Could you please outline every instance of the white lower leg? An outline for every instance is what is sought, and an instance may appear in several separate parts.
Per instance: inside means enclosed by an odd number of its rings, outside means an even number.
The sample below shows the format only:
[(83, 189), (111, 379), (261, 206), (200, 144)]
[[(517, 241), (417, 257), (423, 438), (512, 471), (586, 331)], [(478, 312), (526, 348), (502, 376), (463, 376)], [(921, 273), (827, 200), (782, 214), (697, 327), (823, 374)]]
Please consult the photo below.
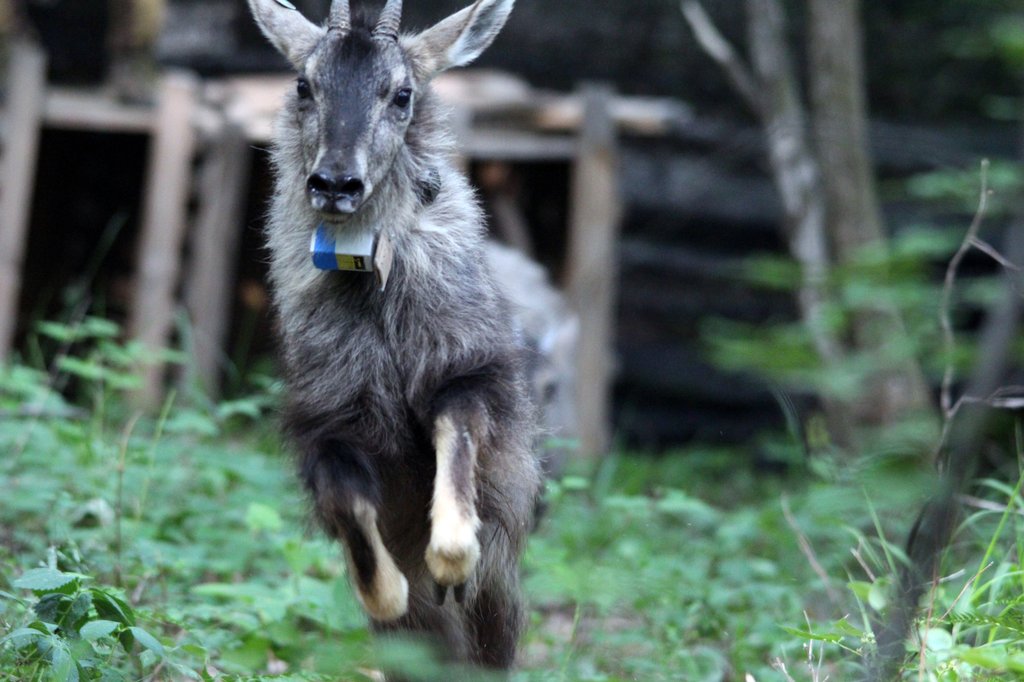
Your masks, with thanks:
[[(397, 566), (384, 544), (378, 528), (376, 511), (366, 500), (358, 500), (354, 506), (354, 515), (373, 552), (375, 571), (370, 586), (366, 589), (356, 581), (358, 597), (364, 608), (373, 620), (384, 621), (394, 620), (404, 615), (408, 608), (408, 582)], [(354, 563), (350, 560), (350, 567)]]
[(456, 491), (453, 474), (453, 460), (460, 445), (465, 446), (468, 460), (457, 465), (468, 467), (471, 473), (475, 465), (475, 446), (467, 432), (458, 430), (449, 417), (441, 417), (436, 423), (435, 442), (437, 467), (431, 516), (431, 536), (426, 555), (427, 566), (436, 582), (442, 585), (460, 585), (466, 582), (473, 571), (479, 558), (480, 548), (477, 537), (480, 521), (472, 504), (467, 504), (466, 499), (472, 499), (472, 491)]

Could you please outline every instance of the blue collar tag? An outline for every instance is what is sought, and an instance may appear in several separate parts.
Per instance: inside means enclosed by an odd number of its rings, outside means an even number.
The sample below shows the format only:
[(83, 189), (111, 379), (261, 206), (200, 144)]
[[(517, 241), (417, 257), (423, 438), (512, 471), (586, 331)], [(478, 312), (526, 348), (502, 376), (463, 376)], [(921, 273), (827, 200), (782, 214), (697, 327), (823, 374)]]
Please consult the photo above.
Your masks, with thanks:
[(348, 271), (374, 273), (380, 291), (385, 291), (394, 261), (394, 252), (391, 240), (386, 233), (382, 233), (379, 238), (371, 232), (362, 231), (352, 234), (342, 228), (337, 228), (321, 223), (316, 229), (311, 239), (310, 248), (312, 260), (315, 267), (324, 271)]
[(353, 234), (348, 231), (321, 223), (316, 229), (311, 240), (310, 251), (315, 268), (326, 271), (352, 271), (369, 273), (374, 271), (374, 254), (376, 243), (375, 234), (367, 231), (360, 231)]

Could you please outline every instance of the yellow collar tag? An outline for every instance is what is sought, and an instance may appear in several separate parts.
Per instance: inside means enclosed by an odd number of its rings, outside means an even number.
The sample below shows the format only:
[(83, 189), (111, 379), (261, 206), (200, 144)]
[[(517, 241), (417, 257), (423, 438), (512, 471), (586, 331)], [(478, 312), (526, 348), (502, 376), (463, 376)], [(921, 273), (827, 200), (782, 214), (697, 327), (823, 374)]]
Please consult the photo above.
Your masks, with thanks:
[(381, 290), (386, 287), (393, 263), (393, 249), (390, 239), (385, 235), (378, 237), (371, 232), (363, 231), (352, 233), (344, 229), (320, 223), (311, 238), (310, 249), (313, 263), (318, 269), (326, 271), (346, 271), (374, 273)]

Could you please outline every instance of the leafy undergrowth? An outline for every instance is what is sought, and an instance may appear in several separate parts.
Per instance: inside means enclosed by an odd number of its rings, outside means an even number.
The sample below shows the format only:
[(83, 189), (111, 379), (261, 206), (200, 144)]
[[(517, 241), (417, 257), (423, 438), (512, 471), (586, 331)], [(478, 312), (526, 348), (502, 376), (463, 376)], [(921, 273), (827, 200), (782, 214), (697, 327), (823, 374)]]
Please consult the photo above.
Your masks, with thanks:
[[(158, 418), (138, 417), (123, 392), (134, 387), (127, 358), (102, 350), (80, 365), (64, 363), (63, 371), (82, 384), (81, 409), (54, 392), (54, 376), (17, 365), (0, 375), (0, 680), (375, 680), (383, 667), (406, 670), (416, 679), (453, 679), (416, 644), (373, 641), (347, 583), (339, 549), (308, 528), (305, 505), (273, 429), (272, 392), (248, 400), (186, 408), (168, 404)], [(871, 623), (888, 612), (900, 546), (932, 481), (906, 456), (869, 457), (854, 467), (830, 466), (827, 459), (792, 463), (786, 476), (757, 472), (742, 451), (691, 450), (664, 457), (614, 456), (590, 476), (569, 476), (548, 486), (546, 514), (529, 544), (524, 571), (531, 619), (516, 680), (860, 680), (873, 646)], [(1024, 555), (1019, 488), (992, 480), (980, 485), (945, 563), (942, 578), (929, 594), (903, 668), (906, 680), (1018, 679), (1024, 664)], [(776, 453), (792, 447), (766, 441), (759, 449)], [(96, 349), (111, 330), (99, 329), (91, 341)]]

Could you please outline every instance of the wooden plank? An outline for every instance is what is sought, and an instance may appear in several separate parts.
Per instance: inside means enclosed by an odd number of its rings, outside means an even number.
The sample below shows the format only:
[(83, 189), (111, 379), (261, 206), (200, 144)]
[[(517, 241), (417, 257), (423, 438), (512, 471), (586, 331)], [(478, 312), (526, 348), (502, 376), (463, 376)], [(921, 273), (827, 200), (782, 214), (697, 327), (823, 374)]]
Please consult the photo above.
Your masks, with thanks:
[(41, 121), (46, 82), (46, 57), (39, 48), (26, 42), (12, 44), (7, 83), (7, 110), (2, 158), (0, 162), (0, 359), (6, 358), (11, 350), (17, 328), (19, 299), (21, 287), (21, 269), (26, 246), (35, 177)]
[[(149, 352), (156, 353), (167, 348), (170, 341), (174, 317), (182, 247), (187, 227), (187, 208), (195, 137), (192, 119), (197, 107), (198, 84), (194, 77), (185, 72), (167, 72), (160, 86), (154, 131), (150, 147), (139, 249), (137, 256), (136, 295), (130, 315), (129, 332)], [(162, 391), (164, 368), (161, 362), (149, 362), (142, 368), (143, 386), (136, 397), (143, 407), (151, 409), (158, 407)]]
[[(433, 81), (434, 89), (446, 103), (471, 109), (485, 120), (502, 118), (520, 122), (526, 127), (541, 131), (576, 131), (582, 126), (584, 103), (578, 93), (564, 94), (532, 88), (526, 81), (506, 73), (481, 69), (474, 69), (443, 74)], [(640, 135), (660, 135), (693, 120), (694, 115), (691, 109), (677, 99), (665, 98), (615, 96), (610, 103), (611, 115), (618, 127), (624, 131)]]
[(84, 88), (51, 88), (46, 97), (44, 118), (47, 127), (59, 129), (120, 133), (148, 134), (153, 127), (155, 114), (153, 107), (136, 104), (126, 104), (115, 100), (103, 92)]
[(569, 240), (568, 295), (580, 319), (578, 362), (577, 400), (582, 455), (593, 457), (604, 455), (610, 445), (610, 400), (613, 377), (613, 328), (617, 281), (616, 246), (622, 209), (617, 179), (616, 128), (610, 110), (612, 91), (608, 86), (588, 85), (581, 90), (584, 109), (578, 156), (571, 181)]
[[(578, 94), (560, 94), (532, 89), (523, 80), (499, 72), (483, 71), (465, 71), (440, 75), (432, 84), (436, 92), (452, 110), (456, 129), (467, 115), (475, 124), (467, 129), (462, 151), (465, 155), (474, 159), (529, 160), (566, 160), (573, 157), (573, 139), (550, 133), (575, 133), (583, 124), (584, 103)], [(271, 140), (274, 121), (287, 89), (293, 86), (293, 78), (280, 76), (238, 76), (211, 83), (207, 88), (208, 99), (223, 103), (229, 119), (243, 125), (250, 140), (259, 145)], [(694, 120), (692, 111), (680, 101), (667, 98), (614, 97), (610, 103), (611, 117), (620, 129), (631, 134), (654, 136), (664, 134)]]
[[(694, 116), (691, 110), (679, 101), (663, 98), (615, 97), (609, 104), (611, 118), (619, 129), (627, 133), (644, 136), (657, 136), (664, 135), (693, 120)], [(583, 124), (585, 103), (577, 95), (548, 96), (532, 104), (531, 126), (542, 131), (570, 131), (580, 129)]]
[(219, 377), (225, 364), (227, 340), (235, 280), (234, 273), (239, 242), (244, 228), (243, 219), (251, 156), (251, 151), (241, 128), (228, 124), (210, 146), (200, 174), (199, 207), (191, 247), (191, 258), (186, 281), (186, 304), (191, 318), (193, 360), (184, 376), (187, 386), (196, 382), (211, 395), (216, 395), (219, 388)]
[(576, 141), (572, 136), (544, 135), (527, 132), (504, 129), (491, 130), (466, 128), (464, 135), (459, 144), (461, 151), (466, 157), (476, 160), (514, 161), (569, 161), (576, 157)]

